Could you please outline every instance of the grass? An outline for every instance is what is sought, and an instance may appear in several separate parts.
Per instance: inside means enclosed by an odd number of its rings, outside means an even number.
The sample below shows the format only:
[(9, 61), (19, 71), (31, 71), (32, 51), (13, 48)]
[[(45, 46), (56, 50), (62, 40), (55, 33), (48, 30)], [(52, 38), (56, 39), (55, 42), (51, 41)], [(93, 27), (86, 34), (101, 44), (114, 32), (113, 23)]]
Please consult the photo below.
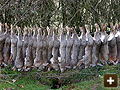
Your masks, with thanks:
[[(120, 77), (120, 64), (116, 65), (118, 66), (108, 66), (108, 65), (101, 67), (99, 66), (95, 68), (85, 69), (80, 70), (82, 71), (76, 70), (67, 70), (63, 73), (61, 75), (60, 71), (57, 71), (53, 70), (49, 72), (39, 72), (36, 70), (31, 71), (27, 72), (21, 72), (13, 71), (12, 72), (11, 67), (7, 68), (2, 68), (1, 73), (2, 71), (3, 76), (1, 76), (0, 83), (0, 90), (13, 90), (11, 89), (18, 90), (50, 90), (52, 86), (53, 87), (56, 86), (54, 87), (60, 86), (59, 90), (72, 90), (70, 89), (77, 90), (120, 90), (120, 84), (119, 84), (117, 88), (105, 88), (103, 82), (103, 75), (107, 73), (117, 73), (118, 77)], [(53, 85), (56, 83), (57, 86)], [(120, 83), (120, 79), (119, 78), (119, 83)]]

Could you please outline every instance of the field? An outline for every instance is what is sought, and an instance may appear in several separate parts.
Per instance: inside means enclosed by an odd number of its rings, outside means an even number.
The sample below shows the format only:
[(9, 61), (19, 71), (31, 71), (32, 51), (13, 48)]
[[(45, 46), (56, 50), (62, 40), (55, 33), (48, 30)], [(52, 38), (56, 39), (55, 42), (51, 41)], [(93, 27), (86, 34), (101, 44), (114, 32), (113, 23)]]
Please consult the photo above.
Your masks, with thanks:
[(101, 67), (99, 66), (95, 68), (91, 68), (86, 70), (87, 69), (77, 70), (67, 70), (63, 73), (60, 73), (60, 71), (55, 71), (53, 70), (49, 72), (43, 72), (45, 71), (40, 72), (36, 70), (31, 71), (27, 72), (24, 72), (12, 71), (11, 68), (12, 67), (2, 68), (0, 78), (1, 76), (0, 83), (0, 90), (47, 90), (51, 89), (68, 90), (72, 90), (70, 89), (77, 90), (112, 90), (120, 90), (120, 79), (119, 79), (118, 80), (118, 87), (116, 88), (105, 88), (103, 82), (103, 78), (104, 74), (109, 73), (117, 73), (118, 77), (118, 79), (120, 76), (120, 64), (116, 65), (118, 66), (108, 66), (108, 65)]

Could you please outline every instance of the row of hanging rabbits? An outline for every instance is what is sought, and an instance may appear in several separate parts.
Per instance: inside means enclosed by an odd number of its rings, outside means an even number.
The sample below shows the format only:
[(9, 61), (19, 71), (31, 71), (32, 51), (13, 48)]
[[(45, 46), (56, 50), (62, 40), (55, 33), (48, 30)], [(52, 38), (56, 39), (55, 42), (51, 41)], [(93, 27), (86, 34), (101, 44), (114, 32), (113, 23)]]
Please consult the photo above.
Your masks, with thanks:
[[(67, 26), (64, 28), (59, 28), (60, 32), (60, 41), (58, 38), (56, 29), (51, 28), (51, 30), (49, 27), (41, 29), (42, 28), (36, 27), (30, 28), (25, 26), (24, 29), (24, 33), (22, 36), (21, 28), (17, 26), (16, 27), (18, 34), (19, 35), (16, 35), (14, 26), (12, 24), (10, 30), (6, 22), (5, 25), (6, 32), (4, 34), (3, 25), (2, 23), (0, 23), (0, 65), (4, 65), (5, 66), (10, 65), (14, 65), (13, 69), (15, 70), (17, 68), (19, 72), (23, 70), (27, 71), (31, 69), (32, 67), (37, 68), (41, 71), (47, 67), (48, 71), (52, 70), (51, 69), (51, 68), (56, 70), (56, 71), (60, 69), (62, 73), (63, 72), (64, 72), (66, 68), (70, 68), (74, 69), (78, 68), (80, 69), (84, 68), (95, 67), (97, 66), (99, 62), (104, 65), (108, 64), (112, 64), (117, 65), (117, 64), (120, 60), (120, 22), (118, 25), (118, 30), (116, 34), (115, 28), (117, 27), (117, 23), (114, 27), (113, 23), (110, 23), (111, 28), (110, 35), (108, 36), (105, 30), (108, 24), (106, 23), (103, 27), (103, 24), (101, 24), (101, 30), (102, 28), (101, 36), (99, 32), (100, 29), (98, 24), (95, 24), (96, 31), (94, 33), (94, 37), (92, 37), (90, 33), (90, 29), (88, 25), (85, 25), (85, 28), (83, 27), (79, 27), (81, 32), (81, 36), (79, 37), (73, 27), (71, 28)], [(11, 29), (11, 36), (9, 32)], [(66, 30), (67, 32), (66, 37), (65, 34)], [(32, 33), (32, 29), (33, 31), (33, 36)], [(42, 36), (42, 32), (43, 30), (43, 34)], [(85, 31), (86, 28), (86, 34)], [(71, 35), (72, 32), (72, 37)], [(100, 59), (99, 57), (100, 54)]]

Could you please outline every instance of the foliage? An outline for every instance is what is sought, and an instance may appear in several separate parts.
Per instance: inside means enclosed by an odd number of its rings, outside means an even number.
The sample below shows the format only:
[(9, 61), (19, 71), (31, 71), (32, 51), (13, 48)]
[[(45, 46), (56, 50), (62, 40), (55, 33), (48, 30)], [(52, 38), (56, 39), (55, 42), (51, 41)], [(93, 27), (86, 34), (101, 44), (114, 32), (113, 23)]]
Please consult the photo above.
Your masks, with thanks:
[(12, 24), (20, 26), (22, 29), (24, 26), (30, 26), (37, 25), (41, 27), (52, 26), (58, 28), (59, 26), (63, 26), (64, 27), (67, 25), (71, 27), (73, 26), (76, 27), (76, 31), (77, 29), (78, 31), (79, 26), (84, 26), (84, 24), (88, 24), (91, 26), (92, 30), (91, 32), (95, 31), (94, 30), (93, 24), (98, 23), (113, 22), (114, 24), (119, 21), (120, 21), (119, 14), (120, 16), (120, 1), (118, 0), (31, 0), (1, 0), (0, 7), (0, 22), (4, 23), (7, 22), (9, 26), (11, 24)]

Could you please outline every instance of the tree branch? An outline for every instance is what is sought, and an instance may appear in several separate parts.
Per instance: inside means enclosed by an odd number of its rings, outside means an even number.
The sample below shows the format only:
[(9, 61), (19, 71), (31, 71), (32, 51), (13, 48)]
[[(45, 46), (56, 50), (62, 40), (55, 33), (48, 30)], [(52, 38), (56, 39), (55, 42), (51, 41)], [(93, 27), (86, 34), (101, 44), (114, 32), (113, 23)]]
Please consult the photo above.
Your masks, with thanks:
[(8, 0), (0, 7), (0, 10), (2, 10), (2, 8), (10, 1)]

